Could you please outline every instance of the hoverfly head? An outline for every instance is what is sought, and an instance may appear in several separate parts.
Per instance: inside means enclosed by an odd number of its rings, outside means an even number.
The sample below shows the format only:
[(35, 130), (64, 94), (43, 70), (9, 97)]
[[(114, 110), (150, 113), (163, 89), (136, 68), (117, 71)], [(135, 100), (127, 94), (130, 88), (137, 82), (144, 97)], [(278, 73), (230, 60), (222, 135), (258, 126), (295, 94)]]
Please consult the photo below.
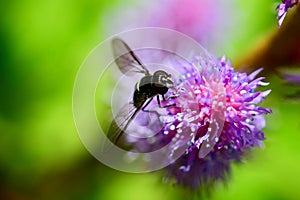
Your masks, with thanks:
[(168, 88), (173, 88), (174, 86), (174, 82), (173, 82), (171, 74), (169, 74), (166, 72), (162, 70), (158, 70), (160, 71), (156, 71), (154, 74), (154, 76), (158, 78), (158, 83), (159, 83), (164, 86)]

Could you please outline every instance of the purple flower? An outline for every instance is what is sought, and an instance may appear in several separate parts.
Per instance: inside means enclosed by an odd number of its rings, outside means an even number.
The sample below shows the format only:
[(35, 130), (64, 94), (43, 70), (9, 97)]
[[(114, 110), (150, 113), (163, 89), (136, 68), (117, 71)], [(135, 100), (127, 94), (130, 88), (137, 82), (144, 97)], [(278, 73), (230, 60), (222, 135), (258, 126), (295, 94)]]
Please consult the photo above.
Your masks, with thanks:
[[(158, 117), (163, 124), (162, 130), (151, 141), (145, 140), (138, 141), (136, 147), (141, 151), (149, 151), (165, 145), (170, 144), (169, 154), (170, 164), (167, 168), (166, 179), (175, 179), (177, 183), (183, 186), (195, 189), (200, 188), (210, 188), (216, 181), (226, 181), (230, 172), (230, 164), (233, 162), (239, 162), (248, 151), (253, 147), (260, 147), (265, 137), (262, 129), (265, 125), (265, 120), (263, 115), (271, 113), (271, 110), (257, 105), (264, 100), (271, 90), (261, 92), (256, 90), (258, 86), (265, 86), (269, 84), (264, 82), (262, 77), (254, 79), (262, 69), (257, 70), (251, 74), (237, 72), (231, 67), (230, 62), (226, 62), (224, 56), (220, 61), (211, 56), (206, 57), (200, 56), (195, 58), (193, 62), (189, 64), (184, 64), (177, 61), (173, 63), (173, 67), (177, 69), (181, 75), (175, 81), (176, 87), (174, 91), (170, 91), (168, 95), (173, 96), (176, 90), (177, 97), (168, 99), (163, 105), (173, 105), (166, 108), (168, 114)], [(178, 160), (172, 160), (177, 150), (182, 148), (186, 149), (185, 152)]]
[(299, 100), (300, 98), (300, 91), (298, 91), (300, 84), (300, 74), (295, 72), (281, 72), (280, 76), (284, 79), (286, 83), (291, 85), (295, 87), (293, 88), (296, 90), (287, 90), (288, 94), (285, 94), (286, 99), (291, 100)]
[(282, 0), (282, 3), (277, 6), (278, 14), (277, 13), (278, 22), (278, 26), (280, 27), (287, 13), (288, 9), (293, 7), (298, 4), (298, 0)]
[(299, 74), (283, 73), (283, 75), (282, 73), (283, 77), (287, 82), (295, 84), (300, 85), (300, 76)]

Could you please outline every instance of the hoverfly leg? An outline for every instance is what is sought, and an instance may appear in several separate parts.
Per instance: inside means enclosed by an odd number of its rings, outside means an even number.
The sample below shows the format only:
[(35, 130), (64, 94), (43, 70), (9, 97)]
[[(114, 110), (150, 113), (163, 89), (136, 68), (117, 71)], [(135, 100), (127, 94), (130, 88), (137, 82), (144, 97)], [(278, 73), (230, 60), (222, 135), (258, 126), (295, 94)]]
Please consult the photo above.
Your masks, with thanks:
[[(160, 101), (159, 95), (157, 95), (157, 99), (158, 105), (161, 109), (162, 107)], [(162, 94), (163, 98), (164, 100), (164, 96)]]
[(179, 94), (175, 94), (170, 96), (166, 99), (168, 100), (170, 99), (174, 99), (180, 96), (179, 95)]
[(154, 97), (150, 98), (147, 102), (141, 109), (143, 112), (151, 113), (155, 113), (159, 118), (159, 113), (157, 111), (153, 110), (147, 110), (145, 109), (150, 103), (153, 99), (153, 98)]
[[(159, 94), (158, 96), (157, 94), (157, 99), (159, 107), (161, 108), (165, 108), (173, 106), (177, 106), (176, 105), (175, 103), (163, 106), (160, 104)], [(168, 100), (172, 98), (168, 97), (167, 100), (164, 95), (160, 95), (163, 97), (163, 101), (167, 101)]]
[(144, 106), (142, 106), (141, 110), (146, 112), (149, 111), (144, 109), (149, 105), (153, 98), (154, 97), (150, 98)]

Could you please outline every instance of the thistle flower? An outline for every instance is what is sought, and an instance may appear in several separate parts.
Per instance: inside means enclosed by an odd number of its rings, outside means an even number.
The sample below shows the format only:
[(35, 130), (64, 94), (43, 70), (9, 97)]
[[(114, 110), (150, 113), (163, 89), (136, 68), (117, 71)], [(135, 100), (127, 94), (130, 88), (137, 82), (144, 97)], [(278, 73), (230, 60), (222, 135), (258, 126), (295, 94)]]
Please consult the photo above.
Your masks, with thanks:
[[(226, 62), (225, 57), (219, 60), (211, 56), (206, 57), (200, 56), (195, 58), (193, 62), (187, 65), (179, 62), (172, 63), (174, 67), (180, 71), (181, 76), (175, 80), (177, 94), (177, 98), (169, 98), (164, 105), (176, 105), (167, 107), (168, 114), (159, 116), (160, 120), (163, 124), (162, 130), (151, 141), (147, 140), (140, 141), (136, 147), (142, 151), (148, 151), (155, 148), (170, 144), (169, 154), (170, 164), (167, 168), (166, 179), (175, 179), (177, 183), (183, 186), (195, 189), (200, 188), (209, 188), (217, 181), (225, 181), (230, 173), (230, 164), (233, 162), (239, 162), (248, 151), (253, 147), (258, 147), (262, 146), (262, 142), (265, 138), (262, 129), (265, 125), (265, 120), (263, 115), (271, 113), (271, 110), (257, 105), (264, 100), (271, 90), (261, 92), (256, 90), (258, 86), (265, 86), (269, 84), (262, 81), (263, 77), (254, 79), (262, 69), (256, 71), (249, 75), (237, 72), (231, 67), (230, 62)], [(185, 148), (185, 152), (178, 160), (172, 160), (174, 155), (179, 148)]]
[(278, 5), (276, 9), (278, 10), (277, 19), (278, 17), (278, 26), (280, 27), (287, 13), (288, 9), (292, 8), (293, 7), (298, 4), (298, 0), (282, 0), (282, 3)]
[[(262, 82), (263, 77), (255, 79), (255, 77), (262, 69), (256, 71), (249, 75), (237, 72), (230, 66), (230, 62), (225, 63), (225, 56), (219, 61), (214, 59), (210, 62), (206, 62), (200, 59), (194, 63), (199, 71), (197, 74), (187, 70), (183, 80), (184, 84), (191, 85), (192, 95), (194, 99), (193, 103), (189, 102), (188, 106), (191, 110), (195, 109), (190, 105), (199, 105), (198, 112), (194, 114), (194, 118), (200, 118), (193, 124), (188, 124), (192, 133), (186, 140), (188, 140), (189, 146), (185, 154), (178, 160), (168, 167), (167, 178), (175, 177), (178, 183), (185, 186), (195, 188), (199, 186), (204, 187), (209, 187), (216, 181), (222, 180), (225, 181), (230, 173), (230, 165), (232, 161), (241, 161), (243, 155), (253, 147), (258, 147), (262, 145), (262, 141), (265, 139), (264, 134), (261, 129), (265, 126), (265, 121), (262, 115), (270, 113), (271, 110), (257, 105), (270, 93), (270, 89), (264, 92), (255, 91), (259, 85), (264, 86), (269, 84)], [(213, 105), (218, 105), (220, 110), (224, 116), (223, 127), (219, 135), (212, 137), (212, 130), (215, 122), (220, 129), (221, 125), (216, 118), (221, 116), (212, 116), (218, 108)], [(176, 128), (172, 131), (175, 138), (181, 138), (182, 133), (178, 124), (181, 118), (178, 117), (166, 127), (169, 132), (169, 127), (176, 124)], [(210, 152), (205, 156), (201, 156), (201, 152), (204, 148), (209, 148)], [(209, 139), (213, 140), (213, 143), (206, 143), (213, 146), (201, 146)], [(175, 112), (171, 113), (178, 116), (187, 115), (187, 113)], [(217, 76), (219, 79), (217, 84), (211, 84)], [(223, 99), (215, 97), (224, 95)], [(216, 85), (223, 88), (224, 89), (216, 88)], [(218, 92), (226, 92), (223, 94), (218, 94)], [(180, 101), (181, 96), (176, 101)]]

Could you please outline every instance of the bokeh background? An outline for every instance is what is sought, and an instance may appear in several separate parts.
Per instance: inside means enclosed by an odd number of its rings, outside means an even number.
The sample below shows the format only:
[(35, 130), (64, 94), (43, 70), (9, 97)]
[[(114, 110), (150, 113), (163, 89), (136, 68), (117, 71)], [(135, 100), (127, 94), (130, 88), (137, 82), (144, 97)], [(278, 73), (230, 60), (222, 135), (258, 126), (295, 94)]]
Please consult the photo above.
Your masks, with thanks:
[[(113, 33), (130, 28), (150, 25), (145, 18), (152, 18), (151, 14), (162, 19), (164, 15), (155, 15), (156, 9), (164, 5), (157, 0), (157, 4), (134, 0), (99, 0), (67, 0), (63, 1), (51, 0), (34, 1), (30, 0), (17, 1), (14, 0), (0, 3), (0, 173), (0, 199), (113, 199), (117, 200), (154, 199), (170, 200), (181, 199), (207, 199), (163, 180), (163, 171), (146, 174), (127, 174), (105, 167), (89, 154), (78, 137), (72, 114), (72, 91), (76, 74), (85, 58), (94, 47)], [(264, 105), (273, 109), (273, 114), (267, 117), (267, 125), (264, 130), (267, 138), (264, 149), (256, 149), (244, 164), (234, 165), (231, 181), (224, 185), (218, 184), (208, 199), (260, 199), (285, 200), (300, 199), (300, 152), (299, 148), (300, 132), (300, 121), (299, 117), (300, 99), (292, 96), (299, 90), (295, 85), (287, 84), (277, 74), (268, 73), (266, 76), (272, 90)], [(258, 0), (246, 1), (232, 0), (208, 7), (212, 9), (220, 9), (222, 21), (216, 22), (206, 21), (206, 23), (214, 23), (218, 29), (212, 29), (209, 41), (203, 41), (205, 47), (218, 56), (225, 54), (231, 59), (233, 63), (237, 63), (266, 41), (270, 36), (278, 32), (275, 7), (279, 1), (269, 0)], [(103, 105), (103, 117), (109, 111), (108, 107)], [(201, 35), (210, 34), (205, 30), (201, 30)], [(280, 39), (290, 38), (287, 33)], [(175, 6), (180, 12), (181, 6)]]

